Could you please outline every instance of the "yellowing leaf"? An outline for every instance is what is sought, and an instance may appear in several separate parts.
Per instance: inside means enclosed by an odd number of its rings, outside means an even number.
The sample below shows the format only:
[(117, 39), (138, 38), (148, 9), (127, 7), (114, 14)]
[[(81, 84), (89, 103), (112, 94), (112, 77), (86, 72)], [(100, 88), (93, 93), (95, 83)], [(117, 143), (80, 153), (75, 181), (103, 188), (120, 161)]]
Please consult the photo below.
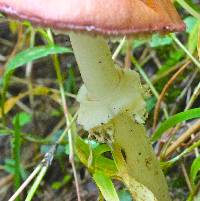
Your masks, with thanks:
[(35, 95), (48, 95), (50, 91), (51, 90), (47, 87), (41, 86), (37, 86), (37, 87), (33, 89), (32, 93)]
[[(12, 97), (7, 100), (6, 101), (4, 105), (4, 114), (7, 114), (16, 104), (19, 100), (23, 98), (29, 94), (29, 91), (25, 91), (27, 92), (22, 93), (17, 96)], [(42, 86), (38, 86), (36, 87), (32, 90), (32, 94), (37, 96), (44, 95), (50, 95), (50, 99), (51, 97), (54, 101), (58, 102), (59, 97), (57, 95), (57, 98), (55, 93), (55, 97), (51, 90), (47, 87)], [(0, 109), (0, 119), (2, 116), (2, 109)], [(50, 93), (51, 91), (51, 94), (48, 93)]]
[(17, 33), (17, 29), (18, 23), (17, 21), (13, 21), (13, 20), (9, 22), (9, 29), (11, 30), (12, 34), (16, 34)]
[[(7, 100), (4, 105), (4, 114), (8, 113), (15, 105), (18, 101), (27, 95), (27, 92), (20, 94), (17, 96), (12, 97)], [(2, 116), (2, 109), (0, 109), (0, 119)]]

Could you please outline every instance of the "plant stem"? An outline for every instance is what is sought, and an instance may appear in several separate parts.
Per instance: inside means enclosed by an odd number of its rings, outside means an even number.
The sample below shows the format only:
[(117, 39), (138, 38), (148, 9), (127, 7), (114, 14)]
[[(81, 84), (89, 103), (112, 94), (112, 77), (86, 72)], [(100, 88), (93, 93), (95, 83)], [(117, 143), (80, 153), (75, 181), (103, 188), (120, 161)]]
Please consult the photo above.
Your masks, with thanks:
[[(135, 66), (138, 70), (141, 75), (148, 85), (151, 90), (153, 94), (156, 98), (158, 100), (160, 96), (156, 89), (150, 80), (141, 67), (134, 57), (132, 55), (131, 60), (131, 61)], [(165, 104), (163, 104), (163, 110), (165, 118), (168, 119), (169, 117), (169, 116), (168, 112), (166, 108), (167, 108)]]
[(24, 182), (20, 187), (8, 201), (14, 201), (19, 195), (26, 187), (32, 180), (37, 174), (40, 170), (41, 170), (42, 166), (40, 163), (35, 169)]
[[(81, 201), (79, 185), (76, 170), (74, 159), (74, 153), (73, 138), (72, 134), (71, 127), (69, 126), (71, 122), (70, 121), (70, 114), (68, 110), (65, 95), (65, 90), (64, 90), (62, 74), (60, 68), (60, 64), (57, 55), (53, 55), (53, 59), (56, 73), (58, 80), (59, 87), (60, 91), (61, 99), (62, 104), (65, 117), (66, 124), (67, 128), (69, 128), (67, 132), (68, 132), (69, 149), (70, 151), (69, 160), (72, 166), (72, 168), (74, 176), (76, 188), (77, 196), (77, 200), (80, 201)], [(48, 34), (52, 43), (54, 43), (52, 35), (50, 31), (51, 30), (48, 30)], [(60, 137), (62, 137), (64, 138), (65, 134)], [(61, 139), (63, 138), (59, 138)]]
[(196, 11), (187, 3), (183, 0), (176, 0), (180, 5), (192, 15), (198, 19), (199, 21), (200, 19), (200, 14)]
[(49, 167), (45, 165), (45, 166), (42, 167), (40, 171), (40, 172), (36, 178), (36, 179), (29, 192), (28, 193), (27, 197), (26, 197), (25, 201), (31, 201), (36, 191), (42, 180), (45, 175), (48, 168)]
[(170, 34), (170, 35), (172, 38), (176, 43), (187, 55), (198, 68), (200, 69), (200, 63), (189, 51), (181, 42), (176, 36), (175, 34)]

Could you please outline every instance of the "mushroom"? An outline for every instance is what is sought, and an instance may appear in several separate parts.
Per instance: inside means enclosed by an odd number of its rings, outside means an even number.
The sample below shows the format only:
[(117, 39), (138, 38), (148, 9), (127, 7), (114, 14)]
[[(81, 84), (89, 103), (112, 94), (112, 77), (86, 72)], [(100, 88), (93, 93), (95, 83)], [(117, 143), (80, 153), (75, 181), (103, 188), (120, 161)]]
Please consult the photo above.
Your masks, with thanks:
[[(148, 35), (155, 32), (164, 33), (184, 30), (185, 26), (172, 4), (170, 0), (84, 0), (13, 0), (0, 0), (0, 11), (16, 19), (23, 20), (28, 20), (39, 26), (44, 26), (53, 28), (57, 30), (68, 31), (74, 52), (81, 74), (84, 84), (81, 88), (78, 95), (78, 99), (80, 106), (78, 121), (85, 129), (92, 133), (98, 133), (104, 136), (108, 134), (111, 138), (108, 141), (113, 149), (113, 155), (122, 180), (126, 184), (136, 201), (147, 200), (169, 201), (170, 199), (166, 182), (158, 162), (155, 156), (149, 140), (146, 135), (143, 124), (143, 117), (145, 112), (144, 91), (141, 85), (139, 77), (137, 73), (129, 69), (123, 69), (116, 67), (112, 59), (111, 54), (106, 41), (106, 37), (118, 37), (123, 35), (136, 37), (142, 35)], [(123, 151), (126, 158), (119, 158)]]

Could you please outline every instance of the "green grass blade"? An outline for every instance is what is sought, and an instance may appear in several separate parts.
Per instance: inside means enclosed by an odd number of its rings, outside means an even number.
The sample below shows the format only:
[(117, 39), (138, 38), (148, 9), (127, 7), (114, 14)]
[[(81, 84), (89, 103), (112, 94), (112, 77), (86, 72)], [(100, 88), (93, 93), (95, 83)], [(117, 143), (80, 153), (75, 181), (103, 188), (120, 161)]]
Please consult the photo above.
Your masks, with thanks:
[(190, 172), (190, 177), (193, 184), (195, 183), (195, 180), (197, 175), (200, 170), (200, 157), (199, 157), (195, 159), (192, 164)]
[(111, 179), (102, 172), (101, 171), (97, 171), (93, 176), (93, 178), (95, 181), (106, 201), (119, 201), (119, 199), (116, 191)]
[(184, 112), (179, 113), (171, 117), (162, 123), (161, 123), (160, 127), (156, 130), (151, 139), (153, 142), (159, 139), (165, 131), (166, 131), (170, 128), (171, 128), (176, 125), (176, 124), (181, 122), (184, 121), (196, 118), (199, 118), (200, 116), (200, 108), (196, 108), (194, 109), (188, 110)]
[(19, 53), (12, 59), (10, 61), (7, 66), (5, 73), (5, 75), (10, 73), (12, 71), (22, 66), (23, 65), (28, 63), (32, 61), (49, 55), (56, 54), (67, 53), (71, 53), (72, 51), (68, 48), (63, 47), (55, 45), (50, 45), (52, 46), (44, 46), (29, 48)]
[(43, 166), (40, 172), (36, 178), (33, 184), (30, 189), (26, 198), (25, 201), (31, 201), (36, 192), (36, 191), (38, 188), (42, 180), (46, 173), (48, 168), (47, 166)]
[[(20, 130), (19, 115), (16, 115), (16, 117), (14, 123), (14, 135), (12, 141), (12, 152), (14, 163), (15, 161), (14, 168), (14, 182), (15, 190), (16, 190), (20, 187), (21, 179), (21, 173), (20, 160), (21, 162), (20, 155), (21, 145)], [(16, 200), (17, 201), (21, 200), (20, 199), (19, 196)]]

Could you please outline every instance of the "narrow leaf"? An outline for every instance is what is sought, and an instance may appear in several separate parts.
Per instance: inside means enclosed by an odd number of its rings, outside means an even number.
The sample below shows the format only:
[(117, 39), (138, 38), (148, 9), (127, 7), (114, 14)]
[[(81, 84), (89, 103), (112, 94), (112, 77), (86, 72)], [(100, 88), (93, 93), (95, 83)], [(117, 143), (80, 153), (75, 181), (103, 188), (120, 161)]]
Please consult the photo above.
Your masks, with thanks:
[[(20, 94), (17, 96), (12, 97), (7, 100), (6, 101), (4, 104), (4, 114), (8, 113), (15, 105), (18, 101), (27, 95), (26, 91), (25, 93)], [(1, 107), (0, 109), (0, 119), (2, 116), (2, 112), (3, 114)]]
[(110, 178), (107, 176), (102, 172), (99, 171), (97, 172), (93, 175), (93, 177), (96, 183), (104, 197), (105, 200), (108, 201), (119, 201), (119, 199), (117, 193), (113, 184)]
[(193, 28), (189, 35), (188, 42), (187, 46), (189, 51), (193, 54), (196, 49), (197, 49), (198, 39), (198, 31), (200, 23), (200, 21), (197, 21), (197, 22)]
[(161, 124), (159, 128), (157, 129), (153, 135), (151, 140), (154, 141), (158, 140), (162, 135), (162, 134), (170, 128), (171, 128), (176, 125), (176, 124), (181, 122), (184, 121), (196, 118), (199, 118), (200, 116), (200, 108), (196, 108), (194, 109), (188, 110), (184, 112), (179, 113), (171, 117), (162, 123)]
[(152, 37), (151, 41), (150, 42), (150, 47), (154, 48), (157, 47), (168, 45), (172, 44), (172, 40), (173, 41), (171, 37), (169, 36), (163, 36), (156, 34), (155, 33)]
[[(13, 159), (15, 163), (14, 168), (15, 168), (14, 179), (15, 190), (17, 190), (19, 188), (21, 181), (21, 166), (20, 168), (21, 160), (20, 154), (21, 148), (21, 143), (20, 130), (19, 119), (19, 115), (17, 114), (15, 119), (14, 126), (14, 135), (12, 141), (12, 151)], [(19, 201), (20, 199), (19, 197), (15, 200)]]
[(11, 71), (18, 68), (23, 65), (37, 59), (50, 55), (55, 54), (65, 53), (69, 53), (72, 51), (68, 48), (66, 48), (54, 45), (55, 46), (50, 45), (52, 46), (43, 46), (31, 48), (29, 48), (19, 53), (12, 59), (10, 61), (7, 66), (5, 74), (7, 74)]
[(190, 172), (190, 176), (192, 183), (195, 183), (195, 180), (197, 175), (200, 170), (200, 157), (199, 157), (195, 159), (192, 164)]

